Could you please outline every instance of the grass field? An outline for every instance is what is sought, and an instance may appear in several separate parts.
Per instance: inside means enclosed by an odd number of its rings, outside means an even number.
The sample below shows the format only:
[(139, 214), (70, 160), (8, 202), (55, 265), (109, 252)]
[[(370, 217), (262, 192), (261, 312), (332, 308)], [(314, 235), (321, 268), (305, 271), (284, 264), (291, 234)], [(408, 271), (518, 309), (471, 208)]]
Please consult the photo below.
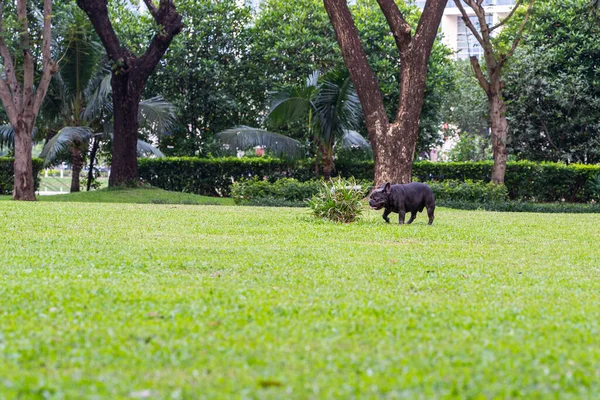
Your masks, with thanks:
[(134, 398), (168, 399), (229, 398), (593, 398), (600, 392), (600, 250), (598, 246), (600, 219), (599, 215), (515, 214), (438, 209), (434, 226), (427, 226), (423, 214), (410, 226), (385, 225), (378, 212), (369, 211), (361, 222), (344, 226), (310, 219), (305, 210), (218, 206), (52, 202), (22, 203), (0, 201), (3, 227), (0, 231), (0, 398), (103, 399)]

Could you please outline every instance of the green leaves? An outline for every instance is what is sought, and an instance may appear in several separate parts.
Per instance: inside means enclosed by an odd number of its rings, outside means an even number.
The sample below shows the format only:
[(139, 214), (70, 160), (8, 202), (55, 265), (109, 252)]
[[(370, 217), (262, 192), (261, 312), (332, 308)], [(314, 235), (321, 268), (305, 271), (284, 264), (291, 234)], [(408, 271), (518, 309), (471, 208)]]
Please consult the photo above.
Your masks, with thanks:
[(354, 222), (359, 218), (363, 211), (363, 207), (362, 200), (366, 193), (366, 188), (359, 185), (354, 178), (345, 179), (339, 178), (335, 178), (328, 181), (322, 182), (322, 186), (319, 192), (311, 197), (307, 202), (312, 214), (314, 217), (329, 220), (334, 222), (349, 223)]

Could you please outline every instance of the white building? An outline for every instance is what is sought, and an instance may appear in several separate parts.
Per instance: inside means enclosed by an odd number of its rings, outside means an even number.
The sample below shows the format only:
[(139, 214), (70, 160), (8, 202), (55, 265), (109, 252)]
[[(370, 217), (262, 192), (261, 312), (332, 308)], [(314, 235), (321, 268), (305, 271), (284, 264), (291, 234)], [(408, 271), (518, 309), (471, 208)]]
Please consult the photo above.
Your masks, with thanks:
[[(448, 2), (441, 21), (441, 28), (443, 35), (443, 43), (455, 51), (456, 59), (463, 59), (472, 56), (482, 56), (483, 50), (464, 22), (460, 11), (453, 0), (448, 0)], [(486, 17), (488, 24), (495, 25), (508, 15), (516, 1), (514, 0), (484, 0), (483, 4), (486, 11)], [(470, 15), (471, 20), (476, 27), (480, 27), (478, 21), (474, 13), (471, 8), (465, 5), (464, 8)], [(415, 1), (416, 5), (421, 8), (425, 6), (425, 1)]]

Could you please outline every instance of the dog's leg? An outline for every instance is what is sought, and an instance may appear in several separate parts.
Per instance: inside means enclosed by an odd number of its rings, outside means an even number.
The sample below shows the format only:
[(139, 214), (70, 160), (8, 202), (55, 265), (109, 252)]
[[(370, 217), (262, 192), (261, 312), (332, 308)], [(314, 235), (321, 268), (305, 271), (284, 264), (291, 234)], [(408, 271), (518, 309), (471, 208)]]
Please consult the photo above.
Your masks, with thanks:
[(403, 224), (405, 223), (405, 219), (406, 211), (404, 210), (400, 210), (399, 213), (399, 224)]
[(411, 212), (411, 216), (407, 223), (407, 224), (411, 224), (415, 219), (417, 215), (417, 212)]
[(434, 207), (428, 207), (427, 210), (428, 215), (429, 219), (428, 225), (432, 225), (432, 224), (434, 220)]
[(384, 213), (383, 214), (383, 218), (388, 224), (390, 221), (388, 216), (391, 212), (391, 210), (385, 209)]

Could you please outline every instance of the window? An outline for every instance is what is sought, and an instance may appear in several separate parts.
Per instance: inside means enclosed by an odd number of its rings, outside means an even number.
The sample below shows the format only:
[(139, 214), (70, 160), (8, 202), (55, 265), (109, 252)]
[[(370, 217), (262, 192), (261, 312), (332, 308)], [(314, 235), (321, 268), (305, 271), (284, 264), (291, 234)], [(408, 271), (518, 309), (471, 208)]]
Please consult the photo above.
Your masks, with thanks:
[[(457, 59), (464, 59), (473, 56), (481, 57), (483, 54), (483, 50), (481, 46), (470, 30), (466, 25), (461, 17), (457, 17)], [(480, 26), (476, 16), (471, 16), (470, 19), (475, 28), (479, 30)], [(492, 22), (492, 15), (486, 15), (486, 21), (489, 26)]]

